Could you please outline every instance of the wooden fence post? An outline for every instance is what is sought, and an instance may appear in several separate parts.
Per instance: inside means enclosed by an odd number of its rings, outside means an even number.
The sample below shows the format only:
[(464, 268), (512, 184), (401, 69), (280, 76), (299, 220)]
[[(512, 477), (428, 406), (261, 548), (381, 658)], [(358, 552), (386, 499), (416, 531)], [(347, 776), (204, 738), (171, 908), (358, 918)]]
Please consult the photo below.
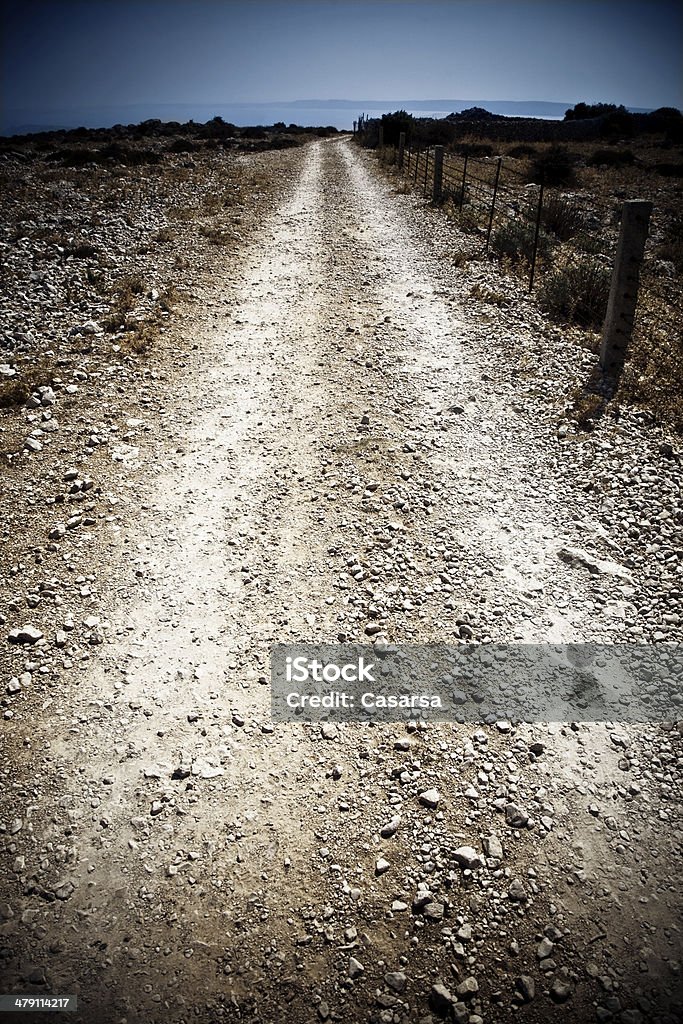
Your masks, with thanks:
[(423, 185), (423, 197), (426, 198), (427, 194), (427, 185), (429, 165), (429, 161), (430, 153), (429, 148), (427, 148), (425, 154), (424, 184)]
[(417, 181), (419, 165), (420, 151), (419, 144), (416, 151), (416, 160), (414, 170), (414, 179), (413, 184), (416, 185)]
[(434, 146), (434, 173), (432, 199), (435, 204), (440, 201), (442, 194), (443, 162), (444, 146)]
[(397, 165), (399, 170), (403, 170), (404, 159), (406, 132), (400, 132), (399, 137), (398, 154), (398, 158)]
[(610, 375), (618, 375), (623, 367), (632, 333), (638, 294), (640, 267), (642, 263), (652, 209), (652, 203), (643, 199), (623, 202), (621, 226), (610, 290), (606, 317), (604, 322), (600, 354), (600, 367)]
[(384, 145), (384, 129), (382, 125), (380, 125), (378, 131), (378, 146), (381, 150)]

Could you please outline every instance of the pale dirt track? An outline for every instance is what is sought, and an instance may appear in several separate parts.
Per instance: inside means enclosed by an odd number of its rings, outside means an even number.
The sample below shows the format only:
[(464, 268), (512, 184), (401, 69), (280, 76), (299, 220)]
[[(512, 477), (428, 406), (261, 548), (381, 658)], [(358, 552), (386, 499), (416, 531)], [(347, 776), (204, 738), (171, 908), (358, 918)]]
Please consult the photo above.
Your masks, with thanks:
[[(49, 844), (66, 849), (58, 873), (76, 887), (69, 899), (46, 902), (9, 879), (2, 892), (14, 915), (0, 927), (11, 950), (4, 991), (46, 990), (26, 981), (32, 970), (46, 971), (50, 991), (80, 994), (79, 1020), (91, 1024), (212, 1022), (417, 1021), (428, 1019), (430, 987), (441, 979), (452, 993), (470, 975), (479, 981), (463, 1021), (587, 1021), (611, 999), (615, 1021), (661, 1020), (676, 1003), (680, 882), (670, 873), (679, 833), (659, 817), (655, 791), (635, 813), (616, 726), (521, 727), (509, 735), (470, 726), (342, 728), (335, 740), (322, 739), (319, 728), (271, 724), (268, 679), (270, 645), (294, 640), (365, 640), (364, 627), (377, 616), (392, 642), (452, 640), (465, 620), (478, 640), (620, 640), (623, 618), (596, 614), (595, 596), (618, 605), (622, 577), (587, 573), (557, 558), (559, 546), (600, 547), (600, 533), (556, 472), (557, 440), (514, 393), (515, 383), (485, 321), (473, 320), (434, 249), (415, 232), (416, 218), (370, 170), (370, 161), (347, 140), (309, 144), (290, 192), (227, 277), (204, 289), (191, 359), (168, 387), (166, 446), (155, 463), (133, 453), (127, 474), (142, 495), (138, 518), (112, 557), (99, 614), (106, 623), (106, 642), (33, 726), (31, 749), (12, 753), (20, 786), (37, 785), (32, 835), (19, 834), (28, 877)], [(501, 837), (505, 854), (468, 887), (439, 867), (449, 850), (466, 843), (478, 848), (492, 830)], [(448, 917), (432, 924), (410, 914), (417, 884), (437, 873)], [(491, 801), (502, 794), (552, 821), (539, 832), (507, 827)], [(555, 927), (554, 968), (541, 970), (536, 950), (545, 927)], [(537, 994), (527, 1006), (514, 1009), (515, 978), (533, 976)], [(419, 806), (416, 794), (434, 784), (442, 794), (438, 814)], [(401, 803), (403, 823), (394, 839), (380, 839), (379, 830)], [(533, 354), (534, 335), (512, 317), (516, 345)], [(547, 992), (556, 977), (570, 985), (569, 1001), (555, 1005)], [(530, 901), (518, 904), (506, 896), (513, 878), (523, 880)], [(123, 564), (138, 571), (137, 586), (116, 582)], [(586, 811), (590, 802), (602, 803), (609, 827)], [(405, 988), (387, 986), (385, 975), (403, 971)], [(543, 741), (546, 756), (530, 758), (527, 744)], [(367, 569), (358, 583), (348, 573), (355, 559)], [(388, 873), (373, 877), (379, 855), (392, 863)], [(350, 955), (365, 969), (349, 982)], [(463, 924), (472, 924), (473, 938), (455, 936)], [(463, 795), (471, 782), (479, 785), (479, 799)], [(409, 909), (390, 913), (397, 898)]]

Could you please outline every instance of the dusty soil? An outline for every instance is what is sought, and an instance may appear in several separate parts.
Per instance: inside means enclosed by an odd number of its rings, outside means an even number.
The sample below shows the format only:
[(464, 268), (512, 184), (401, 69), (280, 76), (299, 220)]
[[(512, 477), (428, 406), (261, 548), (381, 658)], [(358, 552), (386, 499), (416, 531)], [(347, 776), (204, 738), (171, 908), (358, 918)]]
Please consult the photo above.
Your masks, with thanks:
[[(628, 409), (582, 434), (567, 414), (578, 375), (595, 357), (544, 319), (516, 282), (484, 262), (452, 263), (471, 243), (416, 197), (397, 194), (349, 139), (311, 142), (301, 150), (252, 157), (280, 173), (234, 250), (216, 249), (188, 286), (187, 302), (150, 352), (81, 382), (77, 403), (56, 388), (61, 430), (33, 453), (20, 448), (30, 409), (2, 423), (17, 452), (4, 466), (5, 558), (0, 846), (0, 986), (3, 993), (77, 994), (83, 1024), (243, 1021), (265, 1022), (562, 1021), (674, 1022), (681, 1019), (680, 731), (673, 722), (639, 726), (603, 723), (319, 727), (271, 721), (268, 656), (274, 643), (307, 640), (368, 642), (368, 623), (392, 642), (542, 641), (681, 642), (681, 494), (677, 440)], [(470, 298), (476, 283), (507, 290), (505, 309)], [(453, 853), (465, 845), (475, 850), (470, 869)]]

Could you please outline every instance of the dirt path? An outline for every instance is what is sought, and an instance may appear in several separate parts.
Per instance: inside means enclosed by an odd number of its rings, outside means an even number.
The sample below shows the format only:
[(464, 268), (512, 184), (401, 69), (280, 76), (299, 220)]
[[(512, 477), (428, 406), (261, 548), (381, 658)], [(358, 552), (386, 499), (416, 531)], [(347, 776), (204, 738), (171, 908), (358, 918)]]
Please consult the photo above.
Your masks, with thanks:
[[(268, 680), (270, 646), (286, 640), (364, 641), (371, 621), (393, 642), (632, 640), (621, 605), (644, 585), (558, 468), (558, 440), (510, 371), (509, 346), (529, 361), (538, 338), (511, 312), (502, 328), (468, 310), (465, 291), (408, 199), (394, 196), (349, 140), (309, 144), (291, 191), (229, 275), (203, 292), (204, 314), (186, 365), (167, 386), (164, 437), (156, 459), (131, 448), (126, 472), (141, 496), (138, 515), (103, 567), (97, 653), (53, 694), (26, 742), (7, 736), (15, 796), (28, 807), (16, 832), (7, 809), (0, 926), (6, 951), (3, 991), (79, 993), (79, 1020), (95, 1024), (242, 1021), (421, 1021), (443, 1017), (477, 1024), (523, 1019), (674, 1021), (680, 988), (679, 882), (672, 871), (682, 835), (667, 801), (676, 768), (675, 732), (609, 725), (379, 727), (347, 725), (326, 739), (319, 727), (272, 724)], [(557, 555), (564, 548), (588, 549), (603, 559), (603, 573), (591, 573)], [(451, 854), (465, 844), (480, 852), (480, 867), (464, 874)], [(439, 807), (426, 809), (418, 795), (434, 785)], [(391, 839), (379, 832), (396, 813), (402, 821)], [(503, 813), (509, 803), (526, 809), (520, 821)], [(655, 752), (660, 777), (641, 760)]]

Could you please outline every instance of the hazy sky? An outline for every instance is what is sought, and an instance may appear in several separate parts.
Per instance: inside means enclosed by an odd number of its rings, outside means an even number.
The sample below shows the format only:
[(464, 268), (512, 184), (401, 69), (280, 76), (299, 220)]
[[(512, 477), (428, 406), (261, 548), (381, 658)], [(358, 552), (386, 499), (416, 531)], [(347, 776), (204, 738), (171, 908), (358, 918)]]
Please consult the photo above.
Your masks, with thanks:
[(257, 101), (309, 98), (457, 98), (617, 102), (632, 106), (683, 105), (683, 5), (677, 2), (631, 2), (627, 0), (535, 0), (443, 0), (439, 2), (275, 2), (215, 0), (6, 0), (2, 1), (2, 103), (8, 108), (45, 109), (103, 103)]

